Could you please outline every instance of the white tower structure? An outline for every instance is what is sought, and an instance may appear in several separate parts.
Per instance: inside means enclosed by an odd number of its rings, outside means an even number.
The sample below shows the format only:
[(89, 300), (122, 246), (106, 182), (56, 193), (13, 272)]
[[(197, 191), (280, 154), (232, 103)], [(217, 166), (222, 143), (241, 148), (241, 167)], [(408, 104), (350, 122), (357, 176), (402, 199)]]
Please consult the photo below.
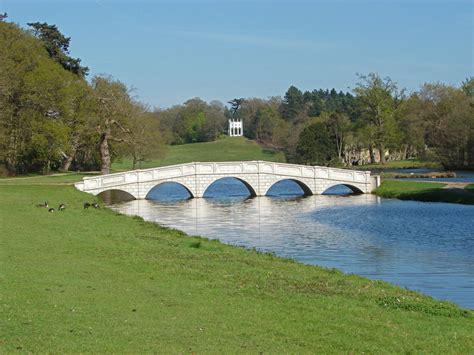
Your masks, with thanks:
[(229, 136), (243, 136), (243, 126), (242, 119), (240, 118), (230, 118), (229, 121)]

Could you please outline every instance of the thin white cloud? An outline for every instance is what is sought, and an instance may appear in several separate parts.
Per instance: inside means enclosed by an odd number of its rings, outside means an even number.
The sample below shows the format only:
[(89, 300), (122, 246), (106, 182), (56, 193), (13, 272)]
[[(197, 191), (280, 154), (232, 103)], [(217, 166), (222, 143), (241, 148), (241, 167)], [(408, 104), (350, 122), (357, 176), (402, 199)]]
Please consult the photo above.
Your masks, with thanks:
[(268, 37), (256, 35), (241, 34), (223, 33), (202, 32), (187, 30), (175, 30), (171, 31), (167, 31), (171, 34), (183, 37), (214, 41), (240, 44), (279, 49), (293, 49), (297, 48), (306, 49), (326, 49), (334, 45), (328, 42), (294, 39), (296, 40), (291, 39), (272, 37)]

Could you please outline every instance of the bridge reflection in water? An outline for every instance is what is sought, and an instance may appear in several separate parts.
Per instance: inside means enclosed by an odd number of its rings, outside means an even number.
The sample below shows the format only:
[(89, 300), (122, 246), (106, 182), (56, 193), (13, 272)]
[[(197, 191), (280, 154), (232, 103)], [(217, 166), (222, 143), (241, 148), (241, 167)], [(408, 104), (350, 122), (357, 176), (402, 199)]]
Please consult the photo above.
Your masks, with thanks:
[[(128, 215), (137, 215), (149, 221), (155, 222), (168, 227), (177, 228), (191, 235), (197, 235), (215, 238), (234, 245), (249, 246), (268, 250), (269, 245), (256, 243), (257, 239), (268, 241), (267, 235), (278, 236), (277, 230), (292, 230), (288, 235), (280, 235), (281, 238), (292, 238), (315, 229), (311, 221), (306, 231), (302, 231), (301, 216), (323, 208), (330, 208), (344, 206), (359, 206), (363, 204), (373, 204), (379, 202), (379, 197), (364, 194), (355, 196), (321, 196), (277, 198), (273, 197), (264, 197), (246, 198), (242, 196), (237, 196), (222, 198), (210, 198), (167, 201), (145, 200), (135, 200), (111, 206), (112, 208)], [(337, 243), (332, 247), (339, 247), (348, 242), (345, 238), (351, 238), (350, 235), (339, 235), (337, 239), (332, 239), (331, 244)], [(326, 238), (331, 235), (324, 230), (324, 225), (318, 225), (317, 230), (318, 238)], [(271, 243), (278, 243), (278, 238)]]
[[(209, 226), (218, 225), (233, 226), (233, 233), (244, 233), (248, 226), (253, 226), (253, 237), (260, 234), (262, 227), (261, 220), (265, 220), (263, 233), (269, 232), (269, 228), (277, 228), (285, 220), (291, 219), (292, 213), (299, 215), (310, 212), (323, 207), (328, 208), (344, 205), (358, 205), (380, 201), (377, 197), (365, 194), (356, 194), (342, 185), (332, 189), (337, 196), (305, 196), (303, 190), (294, 181), (286, 180), (274, 186), (267, 197), (252, 197), (246, 186), (236, 179), (230, 178), (224, 178), (212, 184), (205, 194), (203, 199), (191, 199), (189, 193), (181, 185), (173, 183), (166, 183), (158, 186), (149, 193), (146, 200), (130, 200), (130, 195), (125, 195), (121, 192), (105, 197), (106, 202), (114, 208), (118, 208), (122, 213), (130, 215), (138, 215), (149, 221), (157, 222), (163, 225), (175, 227), (176, 215), (162, 212), (179, 211), (180, 228), (189, 234), (209, 236)], [(122, 200), (125, 196), (129, 199)]]

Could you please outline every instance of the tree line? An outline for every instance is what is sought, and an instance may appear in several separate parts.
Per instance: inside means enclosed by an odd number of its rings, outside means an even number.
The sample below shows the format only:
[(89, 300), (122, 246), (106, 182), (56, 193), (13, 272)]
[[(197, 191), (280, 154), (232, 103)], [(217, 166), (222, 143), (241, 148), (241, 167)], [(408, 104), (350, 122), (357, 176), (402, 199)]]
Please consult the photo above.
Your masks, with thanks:
[(474, 78), (468, 78), (458, 87), (438, 83), (422, 85), (419, 90), (408, 95), (402, 90), (389, 77), (383, 78), (374, 72), (367, 75), (358, 75), (359, 80), (351, 93), (333, 90), (317, 90), (304, 92), (291, 85), (283, 98), (275, 97), (265, 100), (253, 98), (244, 100), (239, 108), (238, 115), (243, 119), (245, 135), (284, 151), (288, 161), (307, 164), (348, 166), (379, 162), (383, 164), (388, 160), (422, 158), (432, 161), (438, 161), (447, 168), (474, 168)]
[(424, 83), (419, 90), (408, 95), (389, 77), (384, 78), (374, 72), (367, 75), (358, 75), (358, 81), (351, 92), (318, 89), (304, 92), (292, 85), (283, 97), (257, 98), (242, 98), (229, 101), (230, 109), (216, 101), (208, 104), (197, 98), (171, 108), (154, 112), (160, 124), (162, 133), (166, 135), (168, 143), (175, 144), (209, 141), (214, 140), (226, 130), (228, 117), (242, 118), (245, 137), (256, 140), (270, 148), (283, 151), (289, 162), (319, 165), (348, 166), (415, 158), (440, 162), (445, 168), (474, 169), (474, 78), (467, 78), (458, 88), (440, 83)]
[(129, 88), (123, 83), (109, 76), (102, 75), (87, 79), (89, 68), (82, 65), (80, 58), (72, 58), (69, 53), (70, 39), (64, 36), (56, 26), (45, 23), (30, 23), (27, 30), (6, 21), (6, 14), (0, 18), (0, 162), (11, 175), (35, 172), (47, 173), (52, 170), (100, 170), (104, 173), (109, 172), (113, 160), (121, 156), (131, 157), (134, 167), (139, 167), (144, 160), (158, 158), (165, 153), (166, 145), (213, 141), (226, 133), (229, 117), (243, 119), (245, 137), (256, 140), (272, 149), (284, 151), (287, 161), (306, 164), (345, 166), (412, 158), (421, 158), (438, 161), (447, 168), (474, 168), (474, 78), (468, 78), (458, 87), (437, 83), (422, 85), (419, 91), (407, 94), (389, 77), (384, 78), (375, 73), (359, 75), (357, 85), (349, 92), (321, 89), (304, 92), (292, 85), (283, 97), (257, 98), (237, 98), (228, 102), (229, 107), (218, 101), (206, 102), (198, 98), (191, 99), (182, 104), (165, 109), (152, 109), (135, 99)]
[(5, 21), (7, 15), (2, 15), (0, 22), (0, 161), (9, 174), (14, 175), (34, 172), (47, 173), (52, 170), (99, 170), (108, 174), (113, 158), (124, 155), (131, 156), (136, 167), (149, 156), (158, 157), (163, 151), (164, 139), (161, 135), (157, 120), (147, 106), (135, 100), (129, 88), (120, 81), (106, 75), (96, 76), (87, 81), (88, 68), (81, 65), (81, 60), (69, 55), (70, 38), (65, 37), (56, 26), (45, 23), (29, 23), (29, 29), (23, 29), (16, 25)]

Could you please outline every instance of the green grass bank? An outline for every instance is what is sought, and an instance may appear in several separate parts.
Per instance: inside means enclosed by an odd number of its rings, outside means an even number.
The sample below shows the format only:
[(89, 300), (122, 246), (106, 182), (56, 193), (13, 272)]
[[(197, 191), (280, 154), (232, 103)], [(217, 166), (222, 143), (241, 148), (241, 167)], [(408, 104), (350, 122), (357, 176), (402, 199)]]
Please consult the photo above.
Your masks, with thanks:
[(472, 186), (474, 185), (469, 185), (463, 189), (457, 188), (445, 188), (447, 184), (443, 183), (438, 183), (414, 181), (384, 180), (380, 186), (372, 192), (379, 196), (389, 198), (397, 198), (403, 200), (413, 200), (425, 202), (441, 202), (467, 204), (474, 205), (474, 192)]
[[(192, 162), (220, 161), (255, 160), (262, 160), (284, 162), (285, 158), (284, 153), (266, 149), (256, 142), (243, 137), (222, 137), (224, 138), (211, 142), (167, 146), (165, 158), (159, 159), (153, 159), (141, 164), (143, 169), (147, 168), (171, 165)], [(131, 170), (133, 165), (131, 159), (124, 158), (120, 161), (114, 162), (111, 169), (115, 171)]]
[[(136, 218), (119, 215), (108, 209), (82, 209), (82, 203), (94, 199), (89, 195), (79, 192), (56, 176), (55, 185), (36, 184), (22, 178), (15, 183), (0, 182), (0, 353), (23, 352), (96, 352), (236, 353), (247, 352), (293, 353), (310, 352), (394, 352), (468, 353), (474, 348), (474, 313), (444, 302), (382, 282), (299, 263), (201, 238), (191, 238), (178, 231), (164, 228)], [(55, 207), (60, 203), (67, 203), (67, 211), (51, 213), (34, 205), (45, 200)]]

